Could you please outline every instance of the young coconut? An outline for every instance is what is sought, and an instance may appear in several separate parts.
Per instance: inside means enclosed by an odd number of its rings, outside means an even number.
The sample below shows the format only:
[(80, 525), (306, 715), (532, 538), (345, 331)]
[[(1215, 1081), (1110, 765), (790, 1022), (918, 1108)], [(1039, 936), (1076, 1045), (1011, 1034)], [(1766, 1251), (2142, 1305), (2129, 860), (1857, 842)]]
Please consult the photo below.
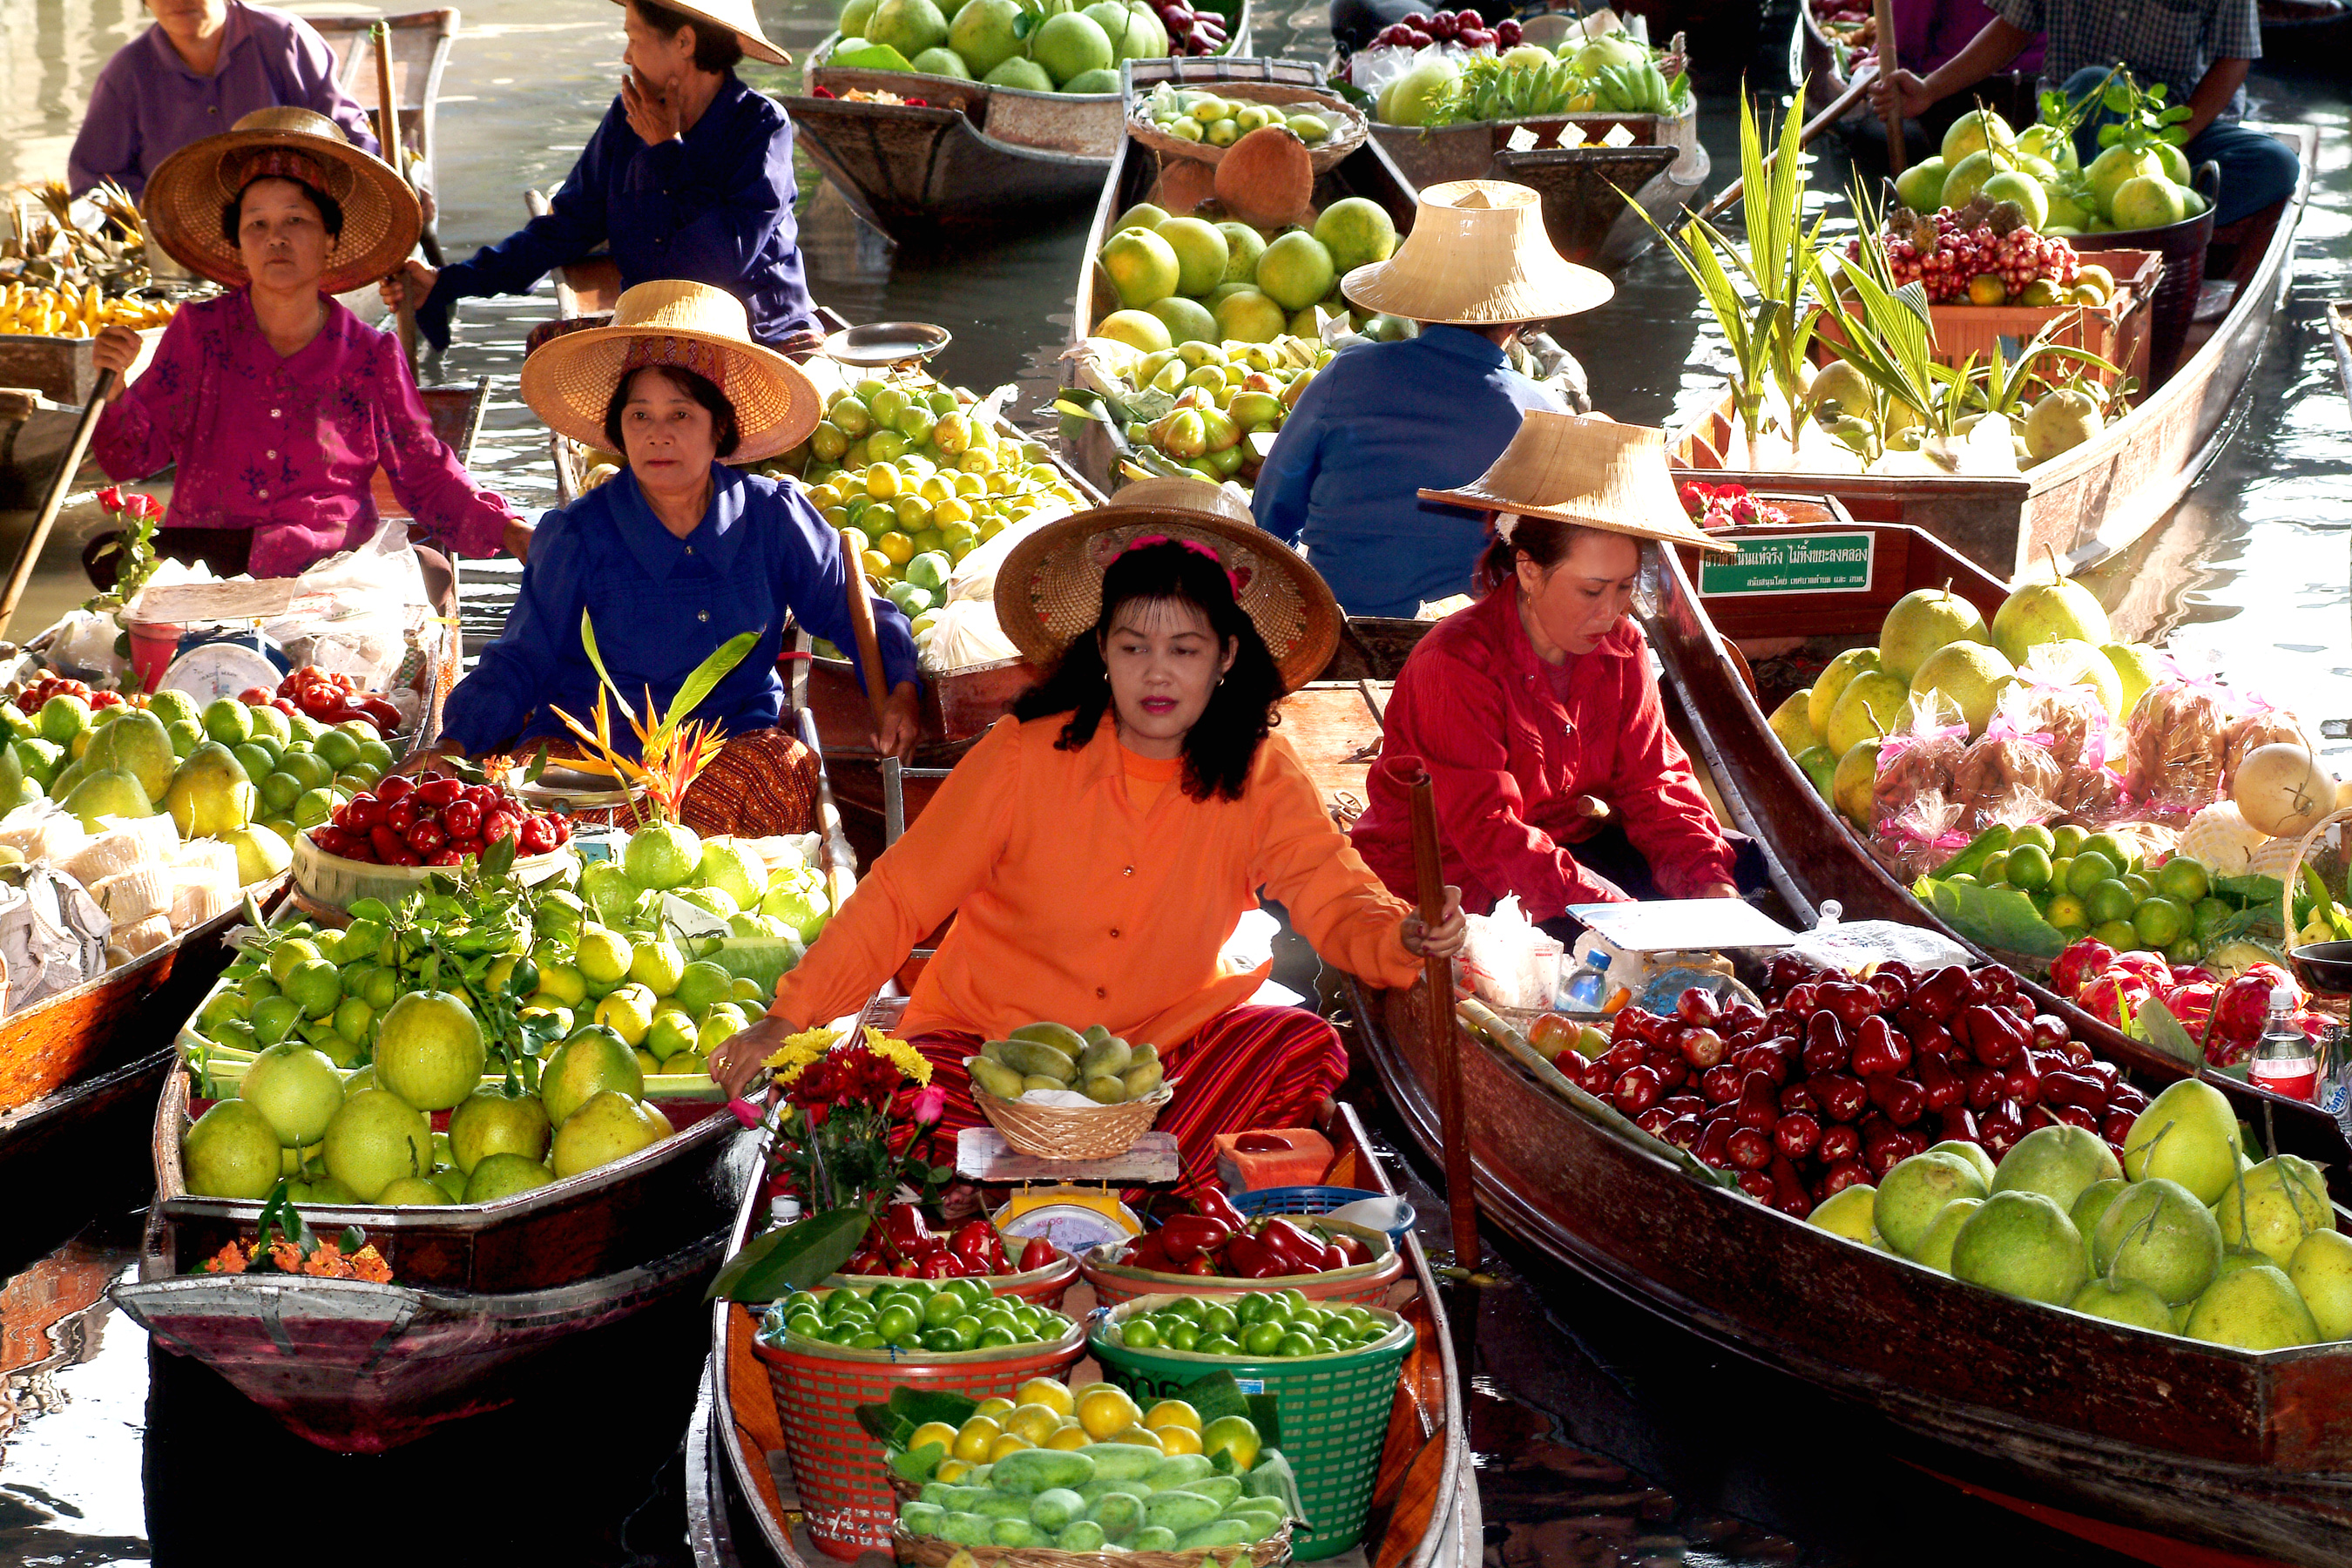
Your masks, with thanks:
[(1311, 154), (1296, 134), (1283, 126), (1268, 125), (1248, 132), (1233, 144), (1215, 166), (1214, 187), (1216, 196), (1239, 219), (1263, 229), (1302, 219), (1311, 202), (1314, 174)]

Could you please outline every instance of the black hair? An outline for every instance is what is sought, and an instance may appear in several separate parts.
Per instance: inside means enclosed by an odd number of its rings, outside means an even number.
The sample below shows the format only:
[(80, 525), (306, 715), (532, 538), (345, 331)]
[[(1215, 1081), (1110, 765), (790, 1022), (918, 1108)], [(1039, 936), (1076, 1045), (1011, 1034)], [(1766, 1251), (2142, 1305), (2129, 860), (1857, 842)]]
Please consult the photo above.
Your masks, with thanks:
[(1056, 748), (1074, 752), (1090, 743), (1113, 700), (1102, 647), (1123, 609), (1138, 602), (1191, 605), (1204, 615), (1223, 650), (1233, 647), (1234, 660), (1182, 742), (1183, 787), (1196, 800), (1240, 799), (1258, 750), (1275, 722), (1275, 706), (1283, 693), (1282, 677), (1262, 636), (1238, 603), (1223, 566), (1197, 551), (1172, 542), (1129, 549), (1114, 560), (1104, 573), (1101, 610), (1092, 629), (1074, 638), (1045, 681), (1022, 696), (1013, 710), (1024, 721), (1069, 713)]
[(253, 185), (264, 180), (284, 180), (297, 186), (318, 211), (323, 226), (331, 240), (339, 239), (343, 227), (344, 217), (341, 205), (333, 197), (307, 182), (289, 175), (263, 174), (247, 181), (224, 205), (221, 217), (221, 231), (225, 242), (234, 249), (239, 246), (243, 199)]
[(1517, 557), (1524, 554), (1541, 570), (1554, 569), (1568, 558), (1581, 535), (1604, 531), (1546, 518), (1519, 514), (1508, 543), (1497, 534), (1490, 541), (1474, 573), (1474, 588), (1482, 596), (1516, 581)]
[(716, 384), (698, 373), (676, 365), (642, 365), (625, 372), (618, 380), (607, 405), (602, 426), (611, 451), (626, 454), (621, 427), (625, 410), (635, 378), (648, 371), (661, 374), (711, 414), (716, 438), (716, 456), (722, 459), (733, 454), (740, 443), (740, 426), (734, 405)]
[(660, 5), (655, 0), (630, 0), (642, 18), (665, 37), (672, 37), (682, 28), (692, 28), (696, 40), (693, 60), (696, 68), (715, 75), (726, 73), (743, 59), (744, 53), (739, 35), (733, 30)]

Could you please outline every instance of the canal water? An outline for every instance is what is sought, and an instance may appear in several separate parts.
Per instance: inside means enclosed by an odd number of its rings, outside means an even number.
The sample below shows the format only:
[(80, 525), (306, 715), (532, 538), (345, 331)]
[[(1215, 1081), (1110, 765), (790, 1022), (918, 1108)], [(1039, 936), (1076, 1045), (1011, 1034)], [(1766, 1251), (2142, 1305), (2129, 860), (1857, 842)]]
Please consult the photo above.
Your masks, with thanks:
[[(144, 1197), (142, 1128), (131, 1124), (37, 1192), (7, 1193), (0, 1224), (0, 1564), (212, 1562), (231, 1552), (358, 1563), (685, 1563), (679, 1440), (704, 1349), (700, 1321), (683, 1314), (549, 1380), (521, 1405), (383, 1459), (333, 1458), (288, 1437), (205, 1373), (151, 1348), (101, 1292), (131, 1265)], [(1849, 1412), (1699, 1342), (1572, 1274), (1507, 1249), (1475, 1307), (1473, 1418), (1488, 1523), (1487, 1561), (1503, 1568), (1621, 1563), (2098, 1564), (2115, 1560), (1928, 1479)], [(2251, 83), (2256, 113), (2319, 124), (2322, 163), (2301, 233), (2294, 289), (2243, 398), (2236, 437), (2172, 520), (2126, 565), (2165, 574), (2170, 640), (2319, 721), (2352, 716), (2352, 657), (2347, 654), (2352, 418), (2325, 342), (2324, 301), (2352, 291), (2347, 87), (2268, 61)], [(563, 6), (476, 0), (446, 78), (439, 124), (440, 232), (454, 255), (506, 234), (521, 219), (523, 190), (558, 184), (617, 87), (618, 13), (598, 0)], [(938, 370), (975, 389), (1018, 383), (1024, 416), (1040, 426), (1081, 264), (1082, 216), (993, 247), (923, 258), (898, 258), (805, 170), (803, 238), (817, 295), (853, 320), (936, 321), (956, 334)], [(1668, 424), (1716, 396), (1727, 356), (1678, 269), (1654, 256), (1620, 276), (1616, 301), (1559, 334), (1586, 364), (1598, 406), (1623, 420)], [(96, 68), (145, 21), (132, 0), (0, 0), (0, 182), (58, 175)], [(467, 302), (457, 342), (425, 379), (492, 378), (493, 401), (473, 466), (492, 485), (528, 508), (553, 500), (542, 433), (515, 394), (524, 333), (552, 310), (546, 290), (527, 299)], [(53, 542), (18, 624), (32, 628), (86, 596), (71, 552), (83, 515)], [(1259, 12), (1260, 51), (1318, 58), (1325, 51), (1325, 9)], [(825, 0), (761, 0), (771, 36), (803, 52), (827, 29)], [(509, 571), (469, 564), (469, 633), (493, 631)], [(1705, 124), (1721, 180), (1735, 153), (1727, 114)], [(1400, 1161), (1399, 1175), (1421, 1185), (1426, 1235), (1442, 1239), (1442, 1212), (1420, 1173)], [(1841, 158), (1825, 144), (1812, 183), (1825, 194), (1844, 188)], [(1780, 82), (1768, 47), (1748, 65), (1758, 88)], [(0, 516), (0, 548), (13, 549), (26, 519)], [(1724, 61), (1715, 103), (1738, 75)]]

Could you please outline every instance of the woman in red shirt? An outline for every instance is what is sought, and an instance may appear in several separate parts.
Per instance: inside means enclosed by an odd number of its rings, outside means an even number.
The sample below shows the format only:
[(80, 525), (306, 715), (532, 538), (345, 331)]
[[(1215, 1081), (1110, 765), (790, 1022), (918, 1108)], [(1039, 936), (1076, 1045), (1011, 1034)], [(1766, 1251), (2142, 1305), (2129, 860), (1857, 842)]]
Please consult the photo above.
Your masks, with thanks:
[(1337, 637), (1337, 605), (1306, 563), (1254, 526), (1173, 508), (1108, 507), (1045, 528), (1007, 556), (995, 598), (1007, 637), (1051, 674), (972, 749), (781, 984), (765, 1019), (714, 1052), (710, 1069), (733, 1092), (791, 1035), (856, 1012), (927, 933), (955, 918), (915, 987), (901, 1026), (948, 1092), (946, 1129), (978, 1123), (963, 1062), (989, 1040), (1030, 1022), (1102, 1026), (1134, 1044), (1153, 1043), (1175, 1096), (1156, 1124), (1177, 1137), (1188, 1177), (1212, 1168), (1214, 1132), (1298, 1125), (1345, 1078), (1346, 1053), (1330, 1025), (1304, 1009), (1251, 1004), (1266, 973), (1228, 969), (1219, 952), (1261, 890), (1284, 905), (1294, 928), (1332, 962), (1382, 986), (1410, 986), (1425, 953), (1451, 957), (1465, 935), (1458, 911), (1431, 931), (1351, 853), (1297, 754), (1270, 724), (1276, 701), (1319, 670)]
[[(1383, 755), (1418, 758), (1433, 777), (1446, 881), (1462, 886), (1465, 908), (1483, 912), (1514, 893), (1533, 921), (1558, 921), (1573, 905), (1649, 897), (1738, 897), (1738, 844), (1726, 838), (1665, 721), (1645, 639), (1628, 612), (1643, 566), (1644, 539), (1727, 550), (1687, 521), (1671, 484), (1659, 430), (1533, 410), (1496, 464), (1464, 490), (1430, 497), (1494, 513), (1496, 536), (1478, 569), (1481, 599), (1439, 624), (1407, 658), (1385, 712)], [(1370, 805), (1351, 833), (1356, 847), (1392, 890), (1414, 886), (1408, 801), (1386, 767), (1369, 778)]]

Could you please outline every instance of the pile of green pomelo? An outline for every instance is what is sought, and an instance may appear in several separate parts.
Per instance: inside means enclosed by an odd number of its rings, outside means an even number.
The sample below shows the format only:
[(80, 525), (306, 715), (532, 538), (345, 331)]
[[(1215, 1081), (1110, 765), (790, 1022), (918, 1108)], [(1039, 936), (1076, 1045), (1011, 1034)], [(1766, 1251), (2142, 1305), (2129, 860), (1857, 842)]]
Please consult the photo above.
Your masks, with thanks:
[(2035, 232), (2063, 237), (2163, 228), (2203, 214), (2208, 204), (2191, 186), (2191, 172), (2181, 148), (2167, 140), (2134, 140), (2105, 147), (2088, 166), (2081, 164), (2072, 137), (2063, 126), (2042, 120), (2017, 132), (1996, 111), (1981, 110), (1964, 114), (1948, 130), (1938, 153), (1912, 165), (1896, 180), (1896, 195), (1906, 207), (1923, 214), (1965, 206), (1979, 193), (1995, 201), (2017, 201)]
[(1285, 334), (1319, 338), (1318, 310), (1331, 317), (1355, 315), (1360, 326), (1372, 318), (1351, 310), (1339, 286), (1350, 268), (1389, 258), (1399, 237), (1388, 211), (1368, 198), (1349, 197), (1331, 204), (1305, 226), (1293, 226), (1271, 235), (1236, 220), (1171, 215), (1156, 205), (1140, 205), (1120, 216), (1097, 257), (1122, 307), (1097, 322), (1093, 332), (1148, 353), (1188, 342), (1270, 342)]
[(1131, 58), (1163, 58), (1171, 53), (1168, 32), (1157, 12), (1140, 0), (1105, 0), (1048, 15), (1013, 0), (847, 0), (838, 14), (839, 34), (831, 59), (869, 65), (868, 50), (891, 50), (914, 72), (1026, 90), (1078, 94), (1118, 93), (1120, 63)]

